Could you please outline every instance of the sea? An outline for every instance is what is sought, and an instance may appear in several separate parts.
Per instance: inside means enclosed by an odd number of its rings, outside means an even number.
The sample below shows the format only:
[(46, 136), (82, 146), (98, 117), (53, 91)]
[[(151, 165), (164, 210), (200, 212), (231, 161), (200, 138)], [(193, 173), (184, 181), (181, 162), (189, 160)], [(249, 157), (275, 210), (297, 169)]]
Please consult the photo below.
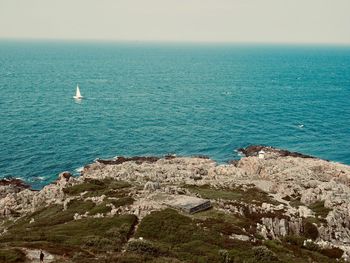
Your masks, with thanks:
[[(296, 45), (173, 43), (109, 42), (29, 41), (0, 40), (0, 178), (9, 177), (21, 178), (38, 189), (55, 180), (60, 172), (68, 170), (77, 175), (80, 168), (98, 158), (112, 158), (116, 156), (162, 156), (168, 154), (183, 156), (205, 155), (220, 163), (239, 158), (238, 148), (254, 144), (268, 145), (302, 153), (333, 161), (350, 164), (350, 46)], [(78, 101), (73, 98), (78, 83), (84, 99)]]

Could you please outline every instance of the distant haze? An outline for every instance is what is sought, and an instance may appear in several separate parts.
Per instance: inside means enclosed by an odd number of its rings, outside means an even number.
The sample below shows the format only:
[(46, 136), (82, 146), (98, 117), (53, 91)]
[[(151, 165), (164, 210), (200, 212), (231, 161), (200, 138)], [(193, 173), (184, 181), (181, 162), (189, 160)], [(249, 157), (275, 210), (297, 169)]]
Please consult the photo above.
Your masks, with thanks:
[(350, 0), (0, 0), (0, 38), (62, 39), (116, 40), (147, 41), (246, 42), (316, 43), (329, 43), (350, 44)]

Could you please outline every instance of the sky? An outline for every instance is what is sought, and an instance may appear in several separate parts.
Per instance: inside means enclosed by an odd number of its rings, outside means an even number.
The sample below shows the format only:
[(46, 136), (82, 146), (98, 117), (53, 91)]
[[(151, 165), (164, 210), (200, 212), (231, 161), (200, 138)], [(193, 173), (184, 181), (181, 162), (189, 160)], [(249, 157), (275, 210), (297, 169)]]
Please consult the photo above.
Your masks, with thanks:
[(350, 44), (350, 0), (0, 0), (0, 38), (43, 39), (98, 40), (127, 41), (169, 41), (192, 42), (232, 42), (275, 43), (317, 43)]

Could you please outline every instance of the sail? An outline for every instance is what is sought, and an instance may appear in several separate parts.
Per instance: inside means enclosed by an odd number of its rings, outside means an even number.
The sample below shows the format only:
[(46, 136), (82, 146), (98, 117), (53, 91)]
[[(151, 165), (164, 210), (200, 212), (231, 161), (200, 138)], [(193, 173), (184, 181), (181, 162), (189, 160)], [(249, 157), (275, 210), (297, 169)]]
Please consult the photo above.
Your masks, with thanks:
[(81, 98), (82, 97), (80, 91), (78, 84), (77, 86), (76, 93), (76, 97), (79, 98)]

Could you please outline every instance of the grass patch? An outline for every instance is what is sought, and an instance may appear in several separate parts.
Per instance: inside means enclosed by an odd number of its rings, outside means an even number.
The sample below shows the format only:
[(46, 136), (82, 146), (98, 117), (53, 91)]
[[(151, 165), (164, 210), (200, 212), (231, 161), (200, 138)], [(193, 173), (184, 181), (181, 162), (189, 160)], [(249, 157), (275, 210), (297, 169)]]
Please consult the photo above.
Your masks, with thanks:
[(63, 189), (63, 191), (65, 194), (72, 195), (78, 195), (84, 192), (89, 191), (96, 191), (101, 190), (105, 188), (105, 184), (101, 181), (97, 180), (86, 180), (84, 183), (71, 186)]
[[(38, 210), (33, 213), (18, 220), (7, 224), (8, 232), (0, 237), (0, 243), (10, 247), (35, 247), (46, 250), (54, 254), (68, 255), (72, 258), (77, 257), (72, 262), (87, 262), (94, 259), (94, 253), (102, 254), (108, 251), (118, 253), (131, 235), (137, 222), (137, 217), (133, 215), (123, 215), (111, 217), (97, 218), (85, 218), (78, 220), (74, 220), (74, 214), (85, 214), (87, 211), (90, 216), (100, 213), (106, 214), (111, 211), (111, 207), (107, 204), (112, 204), (117, 207), (132, 204), (134, 199), (125, 195), (129, 193), (128, 189), (131, 185), (127, 183), (119, 181), (106, 180), (102, 181), (89, 180), (88, 184), (78, 185), (68, 189), (67, 193), (74, 195), (84, 191), (92, 191), (90, 195), (95, 195), (97, 191), (104, 191), (106, 186), (111, 191), (115, 191), (121, 198), (107, 198), (100, 204), (96, 204), (90, 200), (86, 201), (79, 198), (71, 200), (67, 205), (66, 210), (63, 210), (63, 205), (51, 205)], [(28, 223), (33, 219), (33, 223)]]
[[(14, 225), (6, 234), (0, 237), (1, 242), (21, 243), (26, 242), (46, 242), (58, 245), (78, 247), (82, 248), (85, 247), (91, 250), (99, 251), (107, 249), (118, 250), (126, 241), (132, 232), (137, 220), (136, 216), (132, 215), (122, 215), (117, 217), (107, 218), (87, 218), (79, 220), (67, 222), (62, 224), (49, 225), (45, 226), (43, 225), (39, 226), (31, 224), (18, 226)], [(112, 228), (114, 234), (108, 234)]]
[(324, 201), (319, 201), (314, 203), (310, 205), (309, 204), (309, 208), (314, 212), (317, 217), (319, 217), (319, 216), (323, 218), (327, 217), (328, 213), (332, 210), (331, 209), (324, 207)]
[[(112, 208), (107, 206), (107, 201), (97, 205), (90, 201), (86, 201), (75, 199), (69, 202), (65, 211), (61, 205), (53, 205), (42, 209), (34, 213), (15, 222), (8, 228), (8, 232), (0, 237), (0, 242), (12, 246), (19, 246), (23, 245), (27, 246), (38, 244), (39, 248), (51, 248), (52, 253), (59, 254), (59, 253), (72, 255), (70, 251), (71, 247), (76, 252), (89, 256), (86, 251), (95, 251), (98, 253), (104, 253), (107, 251), (119, 251), (134, 231), (134, 227), (137, 221), (137, 217), (133, 215), (122, 215), (109, 218), (85, 218), (78, 220), (73, 220), (75, 213), (83, 214), (88, 211), (91, 215), (99, 213), (105, 213), (110, 211)], [(32, 218), (34, 218), (34, 223), (29, 223)], [(127, 202), (120, 202), (121, 205)]]
[(109, 205), (107, 204), (113, 204), (116, 208), (119, 207), (127, 205), (131, 205), (135, 200), (133, 198), (129, 197), (120, 197), (122, 198), (114, 199), (108, 199), (103, 202), (102, 203), (95, 206), (91, 209), (87, 211), (89, 211), (89, 215), (95, 215), (99, 213), (105, 214), (111, 211), (112, 207)]
[[(75, 213), (81, 214), (85, 214), (85, 212), (89, 212), (89, 215), (94, 215), (98, 213), (107, 213), (111, 211), (111, 207), (106, 204), (112, 204), (116, 207), (133, 204), (134, 199), (130, 197), (123, 197), (118, 199), (108, 199), (101, 203), (97, 205), (91, 201), (86, 201), (78, 199), (74, 199), (70, 201), (67, 205), (67, 209), (63, 211), (63, 205), (52, 205), (41, 209), (27, 216), (22, 218), (16, 222), (15, 226), (18, 227), (26, 225), (33, 218), (35, 222), (29, 225), (32, 227), (51, 226), (68, 222), (73, 220)], [(8, 227), (11, 229), (12, 225)]]
[(229, 224), (222, 220), (208, 218), (204, 220), (193, 219), (183, 215), (172, 209), (166, 209), (162, 211), (154, 212), (144, 218), (140, 224), (137, 231), (136, 236), (145, 238), (145, 239), (160, 243), (169, 248), (170, 256), (183, 260), (188, 260), (192, 262), (220, 262), (219, 250), (232, 248), (236, 246), (249, 247), (249, 242), (244, 242), (233, 240), (228, 238), (228, 234), (235, 232), (235, 226)]
[(87, 192), (85, 196), (98, 196), (105, 195), (111, 197), (120, 197), (125, 196), (125, 194), (129, 192), (129, 188), (133, 186), (129, 183), (124, 181), (119, 181), (111, 179), (98, 180), (92, 179), (87, 179), (84, 183), (71, 186), (62, 190), (68, 195), (74, 196), (79, 195), (84, 192)]
[(31, 227), (51, 226), (68, 222), (74, 219), (74, 213), (82, 214), (94, 208), (95, 204), (91, 201), (86, 201), (75, 199), (69, 202), (67, 206), (67, 210), (63, 211), (63, 205), (52, 205), (48, 207), (43, 208), (24, 218), (20, 220), (19, 224), (16, 224), (17, 228), (20, 224), (24, 224), (28, 223), (31, 218), (34, 218), (34, 223), (30, 224)]
[[(335, 262), (335, 259), (325, 255), (328, 251), (324, 253), (307, 249), (303, 247), (303, 242), (306, 237), (292, 236), (286, 237), (282, 242), (275, 240), (248, 242), (230, 239), (230, 234), (245, 234), (241, 228), (237, 228), (237, 222), (241, 223), (240, 219), (235, 218), (228, 220), (229, 216), (214, 210), (202, 212), (197, 215), (190, 216), (186, 216), (171, 209), (154, 212), (144, 218), (138, 228), (136, 235), (152, 242), (151, 248), (145, 247), (153, 253), (159, 253), (158, 247), (163, 247), (163, 256), (167, 256), (188, 262), (287, 262), (310, 262), (310, 260), (316, 262)], [(328, 253), (334, 257), (340, 255), (340, 251), (332, 251)], [(311, 230), (306, 230), (309, 238), (314, 234), (311, 225)], [(249, 222), (250, 218), (245, 220)]]
[(153, 243), (149, 241), (139, 240), (133, 240), (127, 243), (127, 251), (136, 253), (141, 254), (147, 254), (153, 256), (158, 256), (160, 253), (159, 249)]
[(130, 205), (134, 203), (132, 202), (136, 201), (131, 197), (122, 197), (118, 199), (110, 199), (109, 202), (113, 204), (116, 207), (124, 206), (126, 205)]
[(19, 249), (0, 249), (0, 263), (5, 263), (20, 262), (24, 262), (26, 261), (26, 257), (24, 252), (23, 252)]
[[(304, 237), (292, 236), (280, 241), (274, 240), (247, 242), (231, 239), (230, 234), (246, 234), (240, 225), (244, 222), (244, 218), (237, 218), (214, 209), (196, 214), (187, 216), (172, 209), (167, 209), (160, 211), (155, 211), (145, 217), (139, 224), (135, 237), (144, 237), (143, 241), (136, 239), (126, 246), (126, 253), (119, 253), (133, 233), (137, 218), (133, 215), (123, 215), (110, 218), (88, 218), (52, 224), (48, 221), (42, 221), (38, 218), (37, 223), (29, 224), (28, 221), (17, 222), (9, 228), (8, 232), (0, 237), (1, 245), (9, 247), (23, 247), (43, 249), (51, 253), (59, 255), (67, 255), (72, 262), (155, 262), (189, 262), (193, 263), (212, 262), (233, 262), (237, 263), (260, 262), (288, 262), (336, 262), (343, 252), (337, 249), (327, 250), (316, 250), (311, 247), (303, 246)], [(54, 216), (57, 206), (51, 206), (35, 214), (35, 216)], [(81, 201), (77, 200), (67, 208), (77, 210)], [(92, 209), (96, 209), (105, 206), (105, 202)], [(250, 218), (246, 218), (245, 222), (250, 222)], [(130, 202), (126, 198), (124, 202)], [(59, 213), (55, 216), (60, 217)], [(12, 262), (8, 260), (4, 262)]]
[(111, 211), (111, 206), (107, 206), (108, 202), (104, 202), (102, 203), (98, 205), (97, 205), (89, 211), (89, 215), (104, 214), (105, 214)]
[(264, 202), (269, 203), (276, 204), (280, 204), (265, 192), (255, 187), (250, 187), (244, 191), (242, 188), (238, 187), (232, 189), (224, 188), (219, 189), (213, 188), (208, 185), (196, 186), (198, 185), (185, 185), (184, 187), (190, 191), (194, 193), (198, 194), (203, 198), (210, 199), (214, 199), (216, 200), (220, 199), (232, 201), (240, 201), (248, 203), (253, 203), (260, 204)]
[(304, 204), (299, 200), (301, 200), (301, 196), (299, 195), (294, 195), (290, 196), (287, 196), (283, 198), (284, 200), (288, 201), (291, 206), (297, 208), (300, 206), (304, 206)]

